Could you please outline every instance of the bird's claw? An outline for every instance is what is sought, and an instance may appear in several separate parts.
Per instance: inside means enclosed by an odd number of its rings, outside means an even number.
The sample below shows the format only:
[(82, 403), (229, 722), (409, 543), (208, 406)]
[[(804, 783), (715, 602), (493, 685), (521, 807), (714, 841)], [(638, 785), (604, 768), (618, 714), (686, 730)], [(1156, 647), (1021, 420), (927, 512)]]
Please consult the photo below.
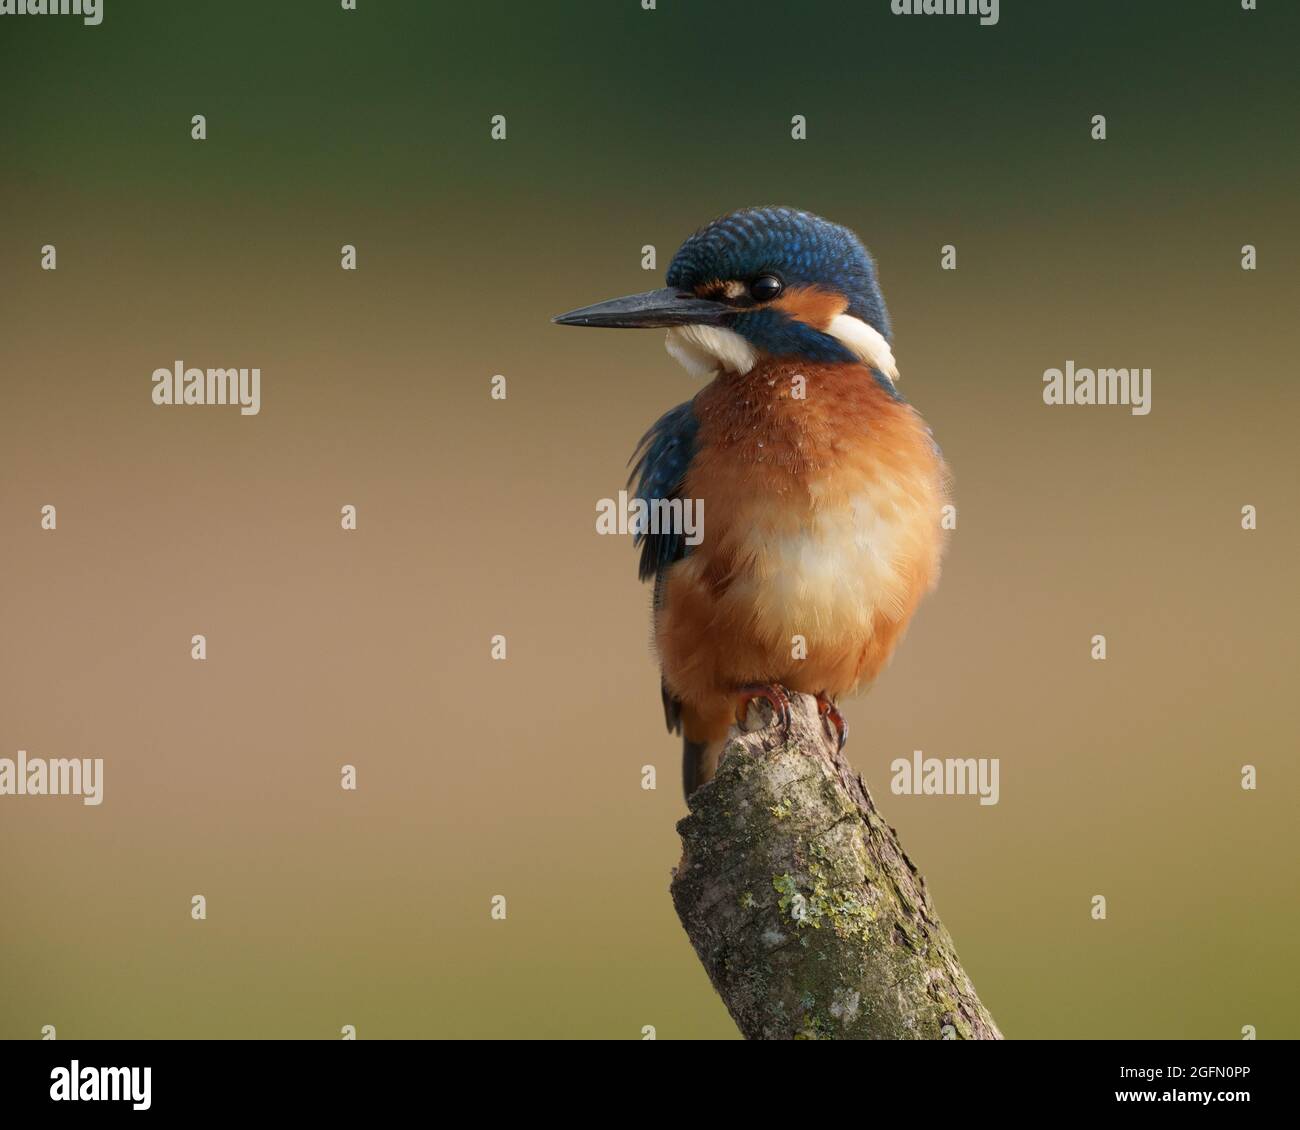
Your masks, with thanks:
[(817, 694), (818, 711), (824, 725), (827, 725), (832, 738), (837, 741), (837, 747), (841, 752), (846, 745), (848, 733), (848, 726), (847, 722), (827, 693), (823, 691)]
[(761, 700), (767, 703), (771, 711), (772, 719), (784, 733), (788, 734), (791, 722), (791, 704), (785, 688), (777, 684), (756, 684), (739, 688), (736, 715), (737, 724), (743, 729), (748, 729), (747, 720), (750, 706), (753, 702)]

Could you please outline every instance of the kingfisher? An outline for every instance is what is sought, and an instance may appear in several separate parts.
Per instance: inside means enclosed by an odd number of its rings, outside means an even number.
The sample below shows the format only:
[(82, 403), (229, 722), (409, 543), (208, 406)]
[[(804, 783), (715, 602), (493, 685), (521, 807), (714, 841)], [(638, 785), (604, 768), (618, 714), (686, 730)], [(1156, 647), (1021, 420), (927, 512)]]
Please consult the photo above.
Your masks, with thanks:
[(778, 725), (789, 729), (791, 691), (814, 695), (827, 733), (843, 747), (848, 731), (837, 700), (872, 684), (893, 653), (922, 597), (936, 584), (945, 540), (943, 510), (949, 499), (949, 473), (929, 427), (898, 391), (891, 328), (873, 260), (853, 231), (807, 212), (782, 206), (733, 211), (703, 226), (682, 244), (666, 272), (667, 287), (575, 309), (552, 319), (560, 325), (618, 328), (665, 328), (668, 354), (707, 383), (691, 400), (668, 411), (649, 429), (633, 453), (629, 488), (648, 510), (658, 503), (692, 500), (703, 522), (690, 543), (681, 529), (639, 529), (640, 578), (653, 581), (653, 633), (667, 727), (683, 736), (683, 788), (687, 797), (713, 777), (732, 725), (743, 724), (751, 704), (764, 699)]

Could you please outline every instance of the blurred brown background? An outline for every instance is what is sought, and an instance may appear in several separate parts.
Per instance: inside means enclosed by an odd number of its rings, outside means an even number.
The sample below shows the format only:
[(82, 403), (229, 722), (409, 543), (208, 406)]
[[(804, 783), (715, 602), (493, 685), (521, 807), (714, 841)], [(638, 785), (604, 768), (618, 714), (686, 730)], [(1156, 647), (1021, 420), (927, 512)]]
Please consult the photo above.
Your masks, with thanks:
[[(1294, 13), (1207, 4), (1004, 4), (998, 26), (829, 4), (482, 4), (469, 13), (416, 4), (248, 3), (130, 6), (107, 0), (103, 25), (34, 17), (0, 20), (0, 308), (0, 756), (105, 758), (105, 803), (0, 797), (0, 1037), (182, 1037), (420, 1037), (715, 1037), (735, 1034), (674, 917), (666, 888), (678, 851), (677, 741), (663, 732), (643, 589), (628, 540), (594, 534), (595, 503), (624, 484), (626, 458), (649, 422), (699, 388), (663, 353), (661, 335), (584, 333), (550, 326), (553, 312), (656, 284), (679, 240), (720, 211), (759, 202), (804, 206), (857, 229), (878, 258), (906, 392), (931, 423), (956, 476), (959, 522), (941, 584), (876, 690), (849, 705), (850, 753), (925, 875), (982, 997), (1009, 1037), (1297, 1036), (1296, 503), (1296, 279)], [(888, 762), (912, 752), (1001, 758), (1001, 802), (890, 796)], [(261, 366), (262, 410), (154, 407), (149, 374), (180, 359), (195, 366)], [(1065, 364), (1151, 367), (1153, 411), (1044, 407), (1041, 373)], [(1108, 115), (1108, 141), (1088, 140), (1091, 114)], [(341, 244), (358, 246), (359, 271), (339, 270)], [(1239, 268), (1243, 243), (1259, 246), (1259, 271)], [(58, 246), (58, 271), (38, 269), (43, 243)], [(339, 789), (342, 764), (358, 766), (359, 791)], [(207, 114), (209, 140), (190, 141), (192, 114)], [(643, 244), (657, 246), (659, 272), (638, 269)], [(789, 140), (793, 113), (808, 116), (809, 140)], [(959, 270), (938, 270), (944, 243), (957, 245)], [(488, 140), (495, 113), (508, 116), (508, 141)], [(45, 503), (58, 506), (58, 532), (38, 528)], [(1108, 636), (1109, 659), (1089, 659), (1092, 634)], [(338, 528), (345, 503), (359, 507), (358, 531)], [(1258, 791), (1239, 788), (1244, 763), (1259, 767)], [(190, 660), (192, 634), (207, 635), (209, 659)], [(1242, 505), (1258, 507), (1259, 530), (1240, 530)], [(1088, 917), (1093, 894), (1109, 899), (1108, 921)], [(494, 633), (509, 637), (507, 661), (489, 658)], [(489, 398), (492, 375), (507, 376), (508, 400)], [(640, 789), (644, 764), (658, 767), (658, 791)], [(507, 921), (488, 918), (495, 894), (508, 897)], [(202, 893), (210, 917), (191, 921), (190, 896)]]

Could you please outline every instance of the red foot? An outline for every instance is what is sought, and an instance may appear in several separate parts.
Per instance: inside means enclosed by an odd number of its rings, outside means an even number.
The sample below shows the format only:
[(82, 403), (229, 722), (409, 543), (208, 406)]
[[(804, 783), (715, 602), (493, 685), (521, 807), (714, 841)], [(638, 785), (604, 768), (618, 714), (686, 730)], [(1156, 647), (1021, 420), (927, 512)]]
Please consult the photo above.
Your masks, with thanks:
[(819, 714), (824, 724), (829, 723), (829, 731), (832, 737), (838, 744), (838, 749), (842, 751), (847, 741), (848, 731), (848, 724), (826, 692), (822, 691), (816, 696)]
[(750, 704), (759, 699), (766, 701), (771, 708), (773, 720), (782, 730), (788, 734), (791, 719), (790, 714), (791, 705), (784, 687), (777, 684), (754, 684), (739, 688), (737, 702), (736, 719), (739, 726), (744, 729)]

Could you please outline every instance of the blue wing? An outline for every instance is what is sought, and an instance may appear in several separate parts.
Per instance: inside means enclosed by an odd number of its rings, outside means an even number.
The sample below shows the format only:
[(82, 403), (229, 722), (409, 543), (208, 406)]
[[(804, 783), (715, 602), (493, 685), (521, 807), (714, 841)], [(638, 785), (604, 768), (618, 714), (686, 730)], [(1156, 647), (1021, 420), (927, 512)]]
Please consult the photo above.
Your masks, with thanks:
[[(649, 503), (653, 500), (678, 498), (689, 466), (694, 456), (698, 424), (691, 402), (686, 402), (665, 413), (642, 438), (632, 458), (633, 465), (628, 484), (637, 498)], [(637, 534), (634, 542), (641, 547), (639, 579), (658, 578), (671, 564), (688, 554), (684, 530)]]
[[(635, 497), (648, 503), (655, 499), (679, 498), (687, 470), (695, 454), (698, 425), (691, 401), (671, 409), (660, 418), (641, 439), (631, 461), (633, 465), (628, 484), (634, 491)], [(655, 579), (653, 613), (657, 619), (666, 569), (689, 552), (684, 531), (637, 534), (635, 541), (641, 548), (639, 575), (641, 580)], [(670, 732), (681, 731), (681, 705), (664, 684), (660, 683), (666, 724)]]

